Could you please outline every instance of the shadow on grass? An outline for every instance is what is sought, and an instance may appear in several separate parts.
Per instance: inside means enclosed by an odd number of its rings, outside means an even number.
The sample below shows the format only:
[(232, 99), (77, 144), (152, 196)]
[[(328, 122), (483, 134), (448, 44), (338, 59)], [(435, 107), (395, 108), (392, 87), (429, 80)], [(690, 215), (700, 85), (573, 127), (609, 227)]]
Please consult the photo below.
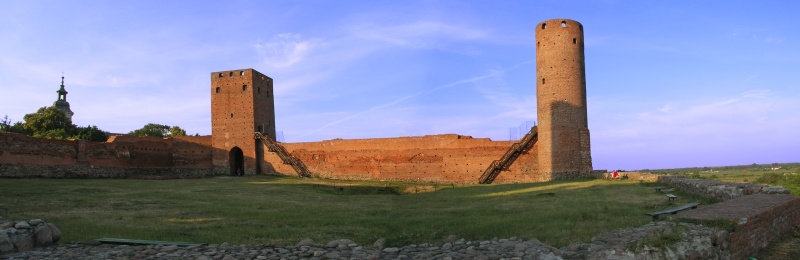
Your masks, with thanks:
[[(342, 238), (352, 239), (361, 244), (368, 244), (381, 237), (386, 239), (389, 246), (436, 242), (451, 234), (471, 240), (516, 237), (535, 237), (556, 247), (579, 241), (587, 242), (594, 235), (623, 227), (642, 225), (651, 221), (643, 212), (669, 207), (666, 197), (635, 181), (612, 181), (589, 179), (560, 180), (546, 183), (475, 185), (397, 182), (359, 181), (270, 176), (247, 176), (206, 179), (157, 181), (153, 180), (0, 180), (0, 186), (8, 187), (3, 193), (5, 201), (0, 204), (7, 216), (23, 219), (38, 218), (56, 222), (65, 233), (65, 241), (83, 241), (100, 237), (120, 237), (136, 239), (241, 243), (295, 243), (306, 237), (319, 242)], [(52, 192), (39, 192), (36, 201), (21, 195), (45, 186)], [(690, 198), (680, 194), (677, 204)]]

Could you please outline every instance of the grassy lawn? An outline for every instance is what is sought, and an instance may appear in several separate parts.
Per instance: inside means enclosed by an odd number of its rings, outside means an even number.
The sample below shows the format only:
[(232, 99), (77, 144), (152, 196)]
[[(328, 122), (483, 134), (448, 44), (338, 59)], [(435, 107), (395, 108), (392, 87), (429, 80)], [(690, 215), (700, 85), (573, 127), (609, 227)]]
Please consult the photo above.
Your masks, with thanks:
[(785, 171), (777, 171), (758, 169), (751, 169), (749, 170), (722, 170), (711, 172), (704, 172), (698, 173), (701, 177), (723, 181), (723, 182), (740, 183), (751, 182), (755, 183), (757, 179), (758, 179), (765, 174), (770, 173), (782, 173)]
[[(586, 179), (524, 184), (450, 186), (441, 184), (322, 180), (286, 177), (252, 176), (236, 178), (230, 177), (178, 180), (68, 179), (0, 179), (0, 216), (14, 220), (43, 219), (56, 224), (64, 235), (62, 242), (79, 242), (104, 237), (157, 240), (242, 244), (278, 243), (293, 244), (304, 238), (311, 238), (320, 243), (340, 238), (349, 238), (363, 245), (369, 245), (380, 237), (386, 238), (389, 246), (416, 243), (435, 242), (451, 234), (471, 240), (515, 237), (536, 238), (555, 247), (575, 242), (588, 242), (594, 235), (623, 227), (644, 225), (651, 219), (643, 213), (671, 207), (666, 198), (649, 187), (656, 185), (629, 181), (592, 180)], [(680, 196), (674, 204), (682, 204), (700, 199), (676, 192)]]
[(675, 170), (669, 173), (677, 175), (683, 175), (692, 178), (701, 178), (717, 180), (725, 182), (738, 183), (756, 183), (772, 185), (778, 185), (786, 187), (793, 195), (800, 196), (800, 168), (783, 168), (774, 170), (769, 167), (757, 166), (759, 167), (753, 167), (738, 169), (728, 169), (732, 167), (721, 167), (726, 169), (714, 169), (706, 171), (685, 171)]

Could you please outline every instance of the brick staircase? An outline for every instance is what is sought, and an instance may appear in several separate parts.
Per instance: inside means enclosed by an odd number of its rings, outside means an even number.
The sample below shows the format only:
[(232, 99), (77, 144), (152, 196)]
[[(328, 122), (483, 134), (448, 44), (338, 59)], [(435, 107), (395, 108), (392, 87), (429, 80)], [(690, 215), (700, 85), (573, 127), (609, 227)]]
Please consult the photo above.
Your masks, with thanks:
[(484, 172), (479, 179), (479, 184), (491, 184), (501, 171), (506, 170), (517, 157), (523, 152), (530, 148), (538, 139), (538, 129), (535, 125), (520, 141), (513, 144), (499, 160), (494, 160)]
[(300, 160), (296, 158), (286, 151), (284, 147), (277, 142), (272, 139), (268, 136), (266, 136), (259, 132), (255, 132), (255, 139), (261, 140), (263, 144), (267, 147), (270, 152), (274, 152), (280, 157), (284, 164), (289, 164), (297, 172), (300, 177), (304, 177), (308, 178), (312, 177), (311, 173), (306, 167), (304, 163)]

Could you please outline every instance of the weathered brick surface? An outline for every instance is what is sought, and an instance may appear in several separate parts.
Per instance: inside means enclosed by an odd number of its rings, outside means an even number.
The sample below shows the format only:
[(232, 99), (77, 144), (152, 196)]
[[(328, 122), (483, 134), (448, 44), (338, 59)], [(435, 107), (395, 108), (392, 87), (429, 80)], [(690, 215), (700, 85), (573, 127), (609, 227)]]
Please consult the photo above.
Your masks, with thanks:
[[(212, 138), (213, 155), (212, 163), (217, 174), (233, 174), (236, 168), (243, 168), (245, 174), (257, 174), (262, 172), (262, 160), (255, 160), (263, 157), (264, 149), (260, 142), (254, 139), (254, 132), (260, 132), (275, 139), (275, 120), (273, 90), (273, 83), (272, 79), (253, 69), (243, 69), (239, 70), (216, 72), (211, 73), (211, 94)], [(236, 165), (236, 148), (241, 149), (243, 160), (240, 165)]]
[(682, 218), (708, 220), (726, 219), (738, 224), (729, 237), (729, 241), (732, 259), (746, 259), (757, 254), (762, 249), (793, 230), (794, 226), (800, 225), (800, 198), (789, 194), (757, 194), (753, 195), (743, 196), (712, 205), (702, 206), (695, 210), (681, 212), (675, 217)]
[[(509, 141), (494, 141), (484, 138), (479, 139), (453, 134), (427, 136), (345, 140), (339, 139), (302, 143), (288, 143), (284, 145), (289, 152), (304, 162), (311, 172), (320, 177), (342, 179), (402, 180), (464, 183), (475, 183), (483, 172), (493, 160), (499, 159), (513, 143)], [(535, 148), (520, 156), (509, 170), (502, 172), (495, 181), (499, 183), (512, 182), (529, 182), (550, 180), (550, 176), (541, 176), (536, 172)], [(290, 167), (282, 165), (276, 155), (265, 158), (276, 172), (283, 174), (296, 174)]]
[[(202, 175), (210, 171), (216, 174), (255, 174), (272, 173), (295, 175), (294, 169), (285, 163), (274, 153), (265, 150), (264, 145), (254, 138), (254, 132), (260, 132), (275, 139), (275, 117), (272, 79), (253, 69), (212, 72), (210, 76), (212, 137), (160, 139), (124, 136), (114, 137), (104, 143), (44, 140), (12, 135), (0, 135), (0, 163), (6, 169), (13, 168), (21, 173), (1, 172), (0, 176), (26, 176), (36, 170), (48, 172), (47, 176), (90, 176), (94, 171), (99, 176), (131, 176), (126, 170), (115, 170), (121, 168), (159, 172), (196, 170)], [(556, 19), (540, 23), (536, 31), (537, 57), (537, 106), (539, 125), (538, 142), (522, 154), (494, 180), (498, 183), (547, 181), (557, 179), (592, 176), (590, 137), (587, 122), (583, 32), (583, 26), (576, 21)], [(429, 136), (346, 140), (337, 139), (318, 142), (283, 144), (291, 154), (302, 161), (314, 175), (327, 178), (425, 181), (467, 183), (475, 183), (492, 161), (500, 159), (513, 143), (508, 141), (494, 141), (451, 134)], [(57, 165), (64, 166), (62, 170), (55, 170)]]
[(149, 137), (115, 136), (103, 143), (43, 139), (30, 137), (13, 133), (0, 133), (0, 177), (42, 177), (65, 178), (103, 177), (114, 178), (118, 177), (169, 176), (184, 177), (196, 175), (201, 176), (210, 174), (211, 160), (210, 136), (196, 137), (179, 137), (166, 139)]
[(553, 19), (539, 23), (536, 28), (537, 96), (537, 109), (539, 124), (539, 144), (538, 149), (539, 171), (546, 173), (553, 173), (556, 178), (569, 178), (591, 175), (592, 168), (587, 113), (583, 26), (577, 21), (565, 19)]

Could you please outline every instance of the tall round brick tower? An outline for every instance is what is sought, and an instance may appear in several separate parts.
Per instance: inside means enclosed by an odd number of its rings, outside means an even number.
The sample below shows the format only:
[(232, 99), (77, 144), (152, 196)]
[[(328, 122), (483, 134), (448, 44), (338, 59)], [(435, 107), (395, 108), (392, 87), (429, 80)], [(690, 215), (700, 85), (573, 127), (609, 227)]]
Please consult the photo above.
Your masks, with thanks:
[(566, 19), (551, 19), (539, 23), (536, 28), (537, 99), (538, 127), (538, 147), (539, 173), (552, 174), (553, 179), (567, 178), (585, 176), (591, 173), (592, 167), (587, 112), (583, 26), (577, 21)]

